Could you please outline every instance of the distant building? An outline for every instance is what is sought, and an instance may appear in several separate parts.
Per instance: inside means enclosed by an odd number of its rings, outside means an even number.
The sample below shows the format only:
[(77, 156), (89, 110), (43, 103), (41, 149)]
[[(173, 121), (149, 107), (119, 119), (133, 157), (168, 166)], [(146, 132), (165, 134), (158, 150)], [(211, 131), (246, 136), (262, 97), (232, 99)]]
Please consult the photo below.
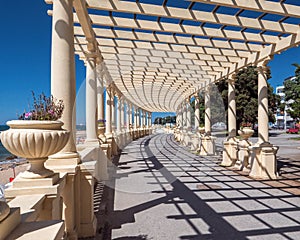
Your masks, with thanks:
[[(280, 128), (284, 129), (288, 128), (293, 124), (294, 120), (287, 111), (290, 109), (288, 106), (285, 106), (284, 112), (279, 109), (277, 109), (275, 116), (276, 120), (275, 124), (276, 124), (278, 128)], [(285, 99), (284, 86), (279, 86), (277, 87), (276, 88), (276, 94), (280, 96), (281, 98), (281, 103), (285, 103)], [(292, 80), (296, 77), (290, 77), (283, 81)], [(294, 100), (290, 100), (289, 103), (290, 103)]]

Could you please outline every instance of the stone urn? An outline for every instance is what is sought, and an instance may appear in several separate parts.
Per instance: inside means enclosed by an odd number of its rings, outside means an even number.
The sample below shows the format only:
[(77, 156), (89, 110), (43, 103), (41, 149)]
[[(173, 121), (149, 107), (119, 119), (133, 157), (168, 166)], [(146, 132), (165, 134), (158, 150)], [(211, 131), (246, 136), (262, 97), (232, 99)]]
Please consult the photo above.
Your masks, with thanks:
[(1, 140), (5, 148), (13, 154), (27, 159), (30, 164), (30, 168), (19, 176), (28, 179), (44, 178), (52, 176), (55, 173), (50, 170), (45, 168), (44, 163), (48, 158), (49, 155), (52, 155), (60, 151), (66, 144), (69, 138), (69, 132), (62, 129), (63, 122), (59, 121), (35, 120), (13, 120), (6, 123), (11, 129), (1, 132)]
[(238, 133), (242, 138), (242, 140), (247, 140), (253, 135), (254, 131), (252, 128), (248, 127), (244, 127), (243, 129), (239, 130), (238, 129)]
[(198, 132), (201, 134), (199, 135), (203, 135), (205, 132), (205, 127), (198, 127)]

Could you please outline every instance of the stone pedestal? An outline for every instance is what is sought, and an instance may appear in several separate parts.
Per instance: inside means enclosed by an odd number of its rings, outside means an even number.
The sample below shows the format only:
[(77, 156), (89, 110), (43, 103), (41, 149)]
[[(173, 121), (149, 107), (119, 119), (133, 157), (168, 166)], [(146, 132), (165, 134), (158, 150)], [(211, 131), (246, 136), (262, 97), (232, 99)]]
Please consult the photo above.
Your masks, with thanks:
[(210, 136), (203, 136), (205, 137), (201, 137), (200, 149), (200, 153), (199, 154), (203, 156), (211, 155), (215, 155), (215, 139), (217, 138)]
[(126, 140), (126, 135), (125, 135), (126, 133), (122, 131), (120, 132), (118, 132), (117, 139), (117, 145), (119, 149), (123, 149), (126, 144), (125, 142)]
[(106, 134), (107, 142), (110, 146), (111, 150), (111, 154), (113, 155), (117, 155), (118, 153), (118, 147), (116, 142), (115, 139), (112, 134), (108, 134), (107, 136)]
[(227, 167), (232, 166), (236, 163), (238, 156), (238, 139), (237, 139), (233, 137), (224, 142), (223, 159), (221, 165), (221, 166), (225, 166)]
[(80, 237), (91, 237), (95, 236), (97, 223), (96, 218), (94, 212), (94, 205), (93, 201), (94, 187), (94, 178), (92, 174), (90, 174), (96, 170), (92, 168), (88, 169), (86, 164), (83, 168), (81, 165), (80, 183), (80, 192), (81, 196), (85, 196), (83, 200), (81, 201), (80, 206), (80, 224), (79, 233)]
[(191, 151), (197, 151), (199, 148), (199, 141), (200, 143), (199, 139), (200, 140), (198, 135), (195, 133), (193, 135), (192, 133), (191, 140)]
[(238, 158), (234, 166), (235, 168), (239, 170), (243, 170), (247, 169), (250, 170), (250, 163), (249, 159), (250, 155), (249, 152), (249, 148), (252, 144), (250, 141), (246, 140), (241, 140), (243, 141), (239, 141), (238, 146)]
[(10, 199), (21, 195), (40, 194), (51, 195), (55, 195), (60, 193), (64, 187), (65, 185), (65, 179), (63, 178), (59, 178), (59, 174), (55, 173), (53, 176), (45, 178), (35, 179), (25, 179), (18, 175), (12, 183), (12, 186), (8, 188), (5, 190), (5, 194), (6, 198)]
[(273, 145), (269, 143), (258, 143), (248, 148), (250, 151), (250, 156), (251, 168), (249, 176), (254, 178), (263, 179), (276, 179), (277, 177), (277, 162), (276, 155), (279, 147)]
[(9, 215), (3, 220), (0, 223), (0, 240), (4, 240), (8, 238), (6, 237), (19, 225), (21, 221), (20, 208), (11, 208), (10, 211)]
[(249, 152), (249, 148), (252, 144), (248, 139), (252, 136), (254, 132), (251, 128), (245, 127), (244, 128), (238, 131), (238, 133), (242, 138), (243, 139), (238, 142), (238, 158), (235, 164), (235, 168), (239, 170), (243, 170), (246, 169), (250, 170)]
[(105, 132), (106, 131), (105, 126), (98, 126), (98, 137), (100, 141), (100, 143), (106, 143), (106, 139)]

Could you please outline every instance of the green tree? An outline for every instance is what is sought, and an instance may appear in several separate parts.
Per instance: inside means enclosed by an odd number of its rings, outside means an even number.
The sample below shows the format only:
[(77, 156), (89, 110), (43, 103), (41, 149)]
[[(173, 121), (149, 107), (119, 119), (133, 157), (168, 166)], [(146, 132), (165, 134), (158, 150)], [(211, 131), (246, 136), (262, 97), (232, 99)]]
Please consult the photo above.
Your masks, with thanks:
[[(236, 110), (237, 118), (237, 126), (239, 126), (243, 121), (250, 122), (254, 125), (257, 121), (258, 109), (258, 73), (255, 66), (250, 66), (246, 68), (241, 70), (236, 74), (235, 79)], [(228, 96), (228, 86), (227, 79), (225, 79), (215, 83), (216, 87), (212, 89), (211, 96), (211, 103), (212, 123), (213, 124), (217, 122), (227, 122)], [(269, 119), (270, 122), (275, 122), (274, 114), (276, 110), (280, 106), (280, 97), (273, 93), (273, 87), (267, 82), (268, 88)], [(201, 91), (199, 94), (200, 98), (200, 102), (199, 106), (200, 110), (200, 122), (204, 124), (204, 113), (205, 109), (204, 100), (204, 95)], [(267, 75), (267, 79), (271, 78), (270, 70), (268, 70)], [(194, 99), (191, 104), (194, 110)], [(300, 69), (299, 72), (300, 75)]]
[[(241, 70), (236, 74), (235, 79), (236, 110), (237, 120), (237, 126), (239, 126), (243, 121), (250, 122), (253, 124), (257, 122), (258, 108), (258, 73), (255, 66), (250, 66), (246, 68)], [(280, 97), (273, 93), (273, 87), (267, 82), (268, 88), (268, 93), (269, 115), (269, 122), (275, 122), (274, 113), (280, 104)], [(227, 79), (216, 83), (223, 100), (226, 111), (226, 115), (227, 117), (228, 99), (228, 88)], [(269, 69), (266, 74), (267, 74), (267, 79), (271, 79), (271, 73)]]
[(290, 113), (291, 117), (293, 117), (295, 119), (299, 119), (300, 115), (300, 65), (296, 63), (292, 64), (292, 65), (296, 67), (295, 72), (295, 78), (287, 80), (284, 83), (285, 103), (286, 101), (287, 106), (291, 108), (291, 109), (287, 111)]

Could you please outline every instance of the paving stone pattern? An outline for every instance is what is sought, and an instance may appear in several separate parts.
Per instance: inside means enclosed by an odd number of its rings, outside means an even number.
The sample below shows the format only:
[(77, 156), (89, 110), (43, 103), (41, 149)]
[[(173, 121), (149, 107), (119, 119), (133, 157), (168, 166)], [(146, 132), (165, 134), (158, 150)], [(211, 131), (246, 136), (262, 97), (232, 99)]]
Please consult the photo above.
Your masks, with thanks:
[(300, 239), (300, 211), (299, 180), (300, 168), (287, 166), (286, 168), (282, 165), (282, 172), (286, 174), (293, 174), (293, 179), (287, 179), (284, 175), (277, 181), (260, 181), (252, 179), (236, 171), (219, 166), (220, 156), (201, 157), (196, 155), (178, 144), (170, 134), (156, 134), (132, 142), (122, 151), (116, 167), (111, 169), (112, 179), (106, 183), (108, 192), (106, 213), (99, 216), (105, 223), (99, 231), (102, 239), (134, 239), (138, 240), (145, 239), (161, 240), (170, 239), (267, 239)]

